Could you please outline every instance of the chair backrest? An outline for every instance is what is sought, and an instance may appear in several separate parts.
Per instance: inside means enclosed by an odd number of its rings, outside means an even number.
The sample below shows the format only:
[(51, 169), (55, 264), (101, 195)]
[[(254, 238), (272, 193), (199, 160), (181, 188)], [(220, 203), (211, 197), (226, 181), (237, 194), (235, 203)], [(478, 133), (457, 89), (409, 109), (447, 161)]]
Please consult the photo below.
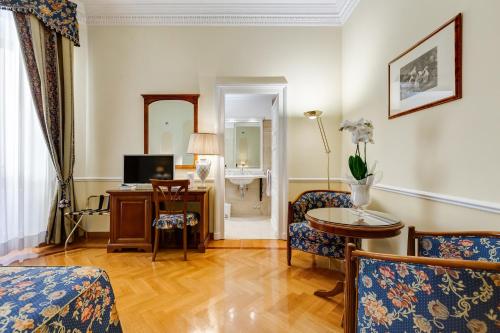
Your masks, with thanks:
[[(408, 255), (415, 255), (417, 252), (419, 256), (427, 257), (453, 259), (474, 260), (496, 262), (500, 262), (500, 232), (476, 231), (442, 232), (428, 232), (416, 231), (414, 227), (410, 225), (408, 235)], [(416, 250), (415, 246), (416, 242), (418, 246)]]
[[(187, 206), (187, 193), (189, 184), (189, 180), (164, 180), (150, 179), (153, 189), (153, 198), (155, 205), (155, 215), (157, 219), (162, 214), (177, 214), (181, 213), (186, 214)], [(182, 203), (182, 210), (178, 210), (179, 203)]]
[(498, 319), (500, 315), (498, 304), (500, 297), (500, 264), (488, 262), (399, 256), (356, 251), (354, 245), (350, 243), (346, 256), (346, 296), (345, 332), (479, 332), (498, 332)]
[(330, 207), (351, 208), (352, 204), (350, 200), (350, 193), (342, 191), (322, 190), (315, 190), (313, 191), (307, 191), (298, 196), (298, 198), (293, 202), (289, 202), (289, 219), (290, 223), (299, 222), (303, 222), (305, 219), (305, 215), (308, 210), (325, 207)]

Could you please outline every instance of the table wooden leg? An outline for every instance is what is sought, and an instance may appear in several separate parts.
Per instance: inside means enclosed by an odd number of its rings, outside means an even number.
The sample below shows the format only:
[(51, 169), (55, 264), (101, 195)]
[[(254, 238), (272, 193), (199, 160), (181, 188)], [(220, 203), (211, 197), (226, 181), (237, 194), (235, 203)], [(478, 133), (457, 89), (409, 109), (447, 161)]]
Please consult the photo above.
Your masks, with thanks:
[(318, 290), (314, 292), (314, 295), (317, 296), (325, 298), (332, 297), (333, 297), (341, 293), (343, 293), (344, 289), (344, 281), (338, 281), (332, 290)]
[[(339, 294), (344, 292), (345, 280), (345, 275), (344, 277), (344, 281), (338, 281), (332, 290), (318, 290), (314, 292), (314, 295), (320, 297), (326, 298), (333, 297)], [(347, 245), (350, 243), (358, 244), (357, 243), (354, 238), (346, 237), (345, 246), (345, 252), (343, 253), (347, 253)]]

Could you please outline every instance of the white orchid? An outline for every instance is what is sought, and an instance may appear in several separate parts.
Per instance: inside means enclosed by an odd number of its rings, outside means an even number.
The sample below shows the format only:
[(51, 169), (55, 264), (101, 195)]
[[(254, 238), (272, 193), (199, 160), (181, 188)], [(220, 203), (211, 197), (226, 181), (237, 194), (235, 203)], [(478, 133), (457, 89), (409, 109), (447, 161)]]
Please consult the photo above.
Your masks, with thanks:
[(344, 120), (341, 124), (340, 131), (347, 130), (352, 133), (352, 141), (354, 144), (365, 143), (374, 143), (373, 136), (373, 131), (374, 127), (371, 121), (362, 119), (357, 120), (359, 121), (353, 122), (348, 120)]
[[(357, 121), (344, 120), (341, 124), (340, 131), (346, 130), (352, 133), (352, 141), (356, 146), (356, 151), (354, 155), (349, 157), (349, 167), (353, 177), (352, 178), (359, 184), (372, 185), (375, 180), (375, 170), (376, 162), (369, 171), (368, 168), (366, 150), (367, 143), (374, 143), (373, 134), (374, 127), (372, 122), (363, 118), (362, 118)], [(361, 157), (360, 143), (364, 143), (364, 158)]]

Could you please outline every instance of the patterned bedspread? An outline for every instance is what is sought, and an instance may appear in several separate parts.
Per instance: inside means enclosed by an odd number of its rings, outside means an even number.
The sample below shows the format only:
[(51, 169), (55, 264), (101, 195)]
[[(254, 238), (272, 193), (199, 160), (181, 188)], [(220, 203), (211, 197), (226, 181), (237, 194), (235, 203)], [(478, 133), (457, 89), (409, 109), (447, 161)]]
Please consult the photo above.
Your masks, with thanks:
[(106, 332), (122, 332), (116, 308), (114, 295), (108, 276), (103, 270), (93, 267), (0, 267), (0, 332), (37, 332), (44, 333), (55, 332), (78, 333), (91, 332), (95, 333)]

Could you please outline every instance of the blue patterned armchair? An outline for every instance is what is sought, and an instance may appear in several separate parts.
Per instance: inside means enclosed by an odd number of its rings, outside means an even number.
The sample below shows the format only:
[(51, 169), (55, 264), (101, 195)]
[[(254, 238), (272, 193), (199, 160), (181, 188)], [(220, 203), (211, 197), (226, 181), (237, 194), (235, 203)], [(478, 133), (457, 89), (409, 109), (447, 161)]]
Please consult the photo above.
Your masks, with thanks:
[[(418, 254), (418, 256), (438, 258), (472, 260), (481, 261), (500, 262), (500, 232), (476, 231), (444, 232), (428, 232), (416, 231), (414, 227), (410, 225), (408, 235), (408, 255), (413, 255)], [(418, 245), (417, 252), (415, 247), (416, 243)]]
[(316, 190), (302, 193), (293, 203), (289, 201), (288, 224), (287, 251), (287, 257), (288, 265), (291, 265), (291, 250), (295, 249), (314, 254), (333, 258), (344, 259), (345, 238), (340, 236), (324, 232), (311, 228), (305, 219), (305, 215), (309, 210), (317, 208), (328, 207), (350, 208), (352, 205), (350, 201), (350, 194), (347, 192), (323, 190)]
[(346, 311), (344, 324), (345, 332), (351, 333), (356, 332), (366, 333), (383, 332), (416, 332), (420, 333), (441, 332), (464, 332), (475, 333), (498, 332), (500, 327), (500, 264), (489, 262), (396, 256), (359, 251), (355, 250), (354, 244), (349, 244), (346, 255), (346, 274), (345, 307)]

